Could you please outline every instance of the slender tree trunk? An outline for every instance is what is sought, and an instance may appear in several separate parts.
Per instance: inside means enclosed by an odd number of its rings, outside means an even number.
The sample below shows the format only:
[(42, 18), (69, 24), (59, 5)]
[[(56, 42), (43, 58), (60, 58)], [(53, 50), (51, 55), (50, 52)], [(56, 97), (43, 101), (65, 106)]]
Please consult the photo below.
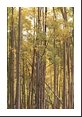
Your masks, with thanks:
[(34, 71), (35, 59), (35, 53), (36, 55), (35, 51), (35, 47), (33, 50), (33, 59), (32, 66), (32, 70), (31, 83), (32, 88), (31, 97), (31, 108), (33, 108), (33, 102), (34, 98), (33, 100), (34, 96), (33, 98), (34, 94)]
[[(37, 36), (36, 42), (37, 40), (37, 45), (38, 45), (36, 53), (36, 95), (35, 99), (36, 107), (38, 110), (40, 107), (40, 99), (39, 101), (40, 97), (40, 85), (39, 87), (40, 83), (39, 80), (40, 82), (40, 58), (39, 47), (38, 49), (39, 45), (39, 40)], [(40, 8), (38, 6), (38, 33), (39, 35), (40, 27)]]
[(30, 97), (31, 93), (30, 82), (30, 78), (29, 80), (30, 76), (29, 69), (28, 70), (28, 65), (26, 65), (26, 68), (29, 75), (27, 78), (28, 79), (27, 82), (27, 108), (30, 109), (30, 105), (31, 101)]
[(68, 108), (71, 108), (71, 85), (70, 72), (70, 51), (69, 38), (68, 40), (68, 44), (67, 42), (68, 46), (66, 47), (68, 47), (67, 60), (68, 73)]
[(11, 66), (10, 63), (10, 51), (9, 47), (12, 46), (10, 44), (10, 40), (9, 36), (11, 36), (9, 32), (8, 34), (9, 27), (8, 29), (9, 25), (8, 18), (8, 7), (7, 10), (7, 108), (10, 108), (10, 70), (9, 66)]
[[(63, 109), (67, 108), (66, 107), (66, 42), (65, 39), (63, 43), (64, 55), (63, 54), (64, 58), (63, 60), (64, 60), (63, 70), (64, 68), (64, 73), (63, 86), (63, 98), (62, 96), (63, 100)], [(64, 8), (61, 8), (61, 12), (64, 20), (64, 29), (66, 26), (67, 20), (67, 16), (66, 7), (62, 7)]]
[(17, 98), (16, 104), (16, 108), (19, 109), (20, 109), (20, 66), (19, 65), (20, 61), (19, 57), (20, 59), (20, 48), (21, 34), (21, 7), (19, 7), (19, 20), (18, 31), (19, 29), (18, 38), (18, 44), (17, 51), (17, 55), (16, 59), (18, 60), (16, 60), (17, 64), (16, 62), (17, 67), (16, 70), (17, 68), (16, 72), (17, 70), (16, 76), (17, 74), (16, 78), (17, 76), (17, 89), (16, 100)]
[(31, 91), (32, 89), (31, 96), (31, 108), (34, 108), (33, 102), (34, 104), (34, 96), (35, 98), (34, 93), (34, 87), (35, 89), (34, 85), (35, 79), (34, 78), (34, 74), (35, 70), (34, 72), (35, 63), (35, 59), (36, 51), (34, 43), (36, 38), (35, 35), (35, 17), (36, 19), (35, 14), (35, 7), (34, 10), (34, 35), (33, 48), (33, 54), (32, 63), (32, 67), (31, 78), (31, 82), (32, 86), (31, 84), (32, 88)]
[(39, 96), (39, 70), (40, 66), (38, 65), (40, 65), (39, 56), (39, 51), (37, 51), (36, 54), (36, 108), (39, 109), (39, 101), (40, 97)]
[(45, 108), (45, 80), (46, 72), (45, 74), (46, 70), (46, 23), (47, 11), (47, 7), (44, 8), (43, 6), (42, 11), (42, 16), (43, 20), (42, 24), (43, 22), (42, 30), (43, 28), (43, 32), (45, 35), (45, 40), (40, 43), (43, 44), (44, 48), (44, 50), (42, 56), (43, 60), (42, 58), (40, 62), (42, 63), (40, 63), (41, 67), (40, 66), (41, 69), (40, 70), (41, 74), (40, 72), (41, 76), (41, 80), (40, 91), (40, 108), (43, 109)]
[(26, 101), (25, 94), (25, 70), (24, 65), (25, 67), (24, 63), (25, 65), (24, 59), (23, 57), (23, 88), (22, 92), (23, 98), (23, 108), (26, 108), (26, 104), (25, 101), (26, 103), (25, 99)]
[[(57, 94), (57, 85), (56, 87), (57, 83), (57, 79), (56, 66), (56, 58), (55, 60), (56, 55), (55, 53), (54, 58), (54, 108), (56, 108), (57, 104), (57, 100), (56, 96)], [(53, 43), (54, 51), (56, 49), (55, 44), (56, 46), (56, 41), (54, 37), (54, 42)], [(53, 21), (54, 19), (55, 13), (54, 8), (53, 6)], [(55, 32), (55, 27), (53, 30), (54, 34)]]
[(57, 100), (57, 99), (55, 95), (57, 95), (57, 88), (56, 87), (57, 79), (56, 74), (57, 76), (56, 71), (56, 63), (54, 63), (54, 108), (56, 108)]
[(13, 108), (14, 108), (14, 19), (13, 14), (14, 16), (14, 10), (12, 6), (12, 17), (11, 22), (12, 22), (11, 35), (11, 74), (10, 87), (10, 107)]
[[(71, 99), (72, 101), (71, 108), (74, 108), (74, 30), (73, 28), (72, 34), (72, 38), (73, 40), (72, 45), (72, 49), (71, 62), (71, 94), (72, 92), (71, 96), (72, 94)], [(73, 15), (74, 17), (74, 7), (72, 7)], [(71, 49), (70, 48), (70, 50), (71, 50)], [(71, 53), (71, 52), (70, 51), (70, 53)]]
[(74, 108), (74, 51), (73, 53), (71, 63), (71, 93), (72, 97), (71, 95), (71, 100), (72, 104), (71, 102), (71, 108)]
[(45, 23), (44, 27), (45, 35), (45, 39), (44, 43), (45, 49), (45, 51), (44, 55), (45, 53), (44, 57), (45, 57), (43, 65), (43, 108), (45, 108), (45, 83), (46, 71), (46, 37), (47, 27), (46, 23), (47, 15), (47, 7), (45, 7)]
[(66, 107), (66, 43), (64, 42), (63, 46), (64, 44), (64, 56), (63, 54), (64, 58), (63, 61), (64, 59), (64, 63), (63, 70), (64, 68), (64, 73), (63, 86), (63, 109), (67, 108)]

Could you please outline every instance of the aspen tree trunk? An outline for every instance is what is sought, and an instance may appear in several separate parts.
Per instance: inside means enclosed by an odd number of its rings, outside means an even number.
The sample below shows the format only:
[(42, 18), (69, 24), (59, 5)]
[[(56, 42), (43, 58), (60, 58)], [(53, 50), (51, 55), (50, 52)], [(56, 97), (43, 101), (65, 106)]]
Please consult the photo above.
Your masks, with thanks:
[[(64, 62), (63, 60), (64, 63), (63, 64), (64, 73), (63, 86), (63, 97), (62, 95), (63, 103), (63, 109), (66, 109), (66, 41), (64, 39), (63, 46), (64, 51), (63, 58)], [(66, 7), (62, 7), (64, 8), (61, 8), (61, 12), (65, 23), (64, 22), (64, 27), (66, 27), (67, 18)]]
[(17, 64), (16, 62), (17, 68), (16, 67), (17, 71), (16, 69), (17, 72), (16, 73), (17, 77), (16, 75), (17, 79), (17, 88), (16, 101), (16, 108), (19, 109), (20, 109), (20, 65), (19, 67), (20, 59), (20, 48), (21, 34), (21, 7), (19, 7), (19, 18), (18, 31), (18, 44), (17, 51), (17, 55), (16, 59), (18, 60), (16, 60)]
[[(56, 58), (55, 60), (56, 55), (55, 53), (54, 58), (54, 108), (56, 108), (57, 103), (57, 99), (55, 95), (57, 95), (57, 85), (56, 87), (57, 83), (57, 79), (56, 66)], [(54, 44), (53, 42), (54, 51), (56, 49), (55, 45), (56, 43), (55, 37), (54, 39)], [(54, 8), (53, 6), (53, 21), (54, 19), (55, 13)], [(55, 27), (53, 30), (55, 34)]]
[[(43, 99), (42, 101), (43, 97), (43, 73), (42, 69), (43, 71), (43, 66), (41, 56), (40, 57), (40, 81), (39, 85), (40, 91), (39, 90), (40, 94), (40, 100), (39, 98), (40, 104), (40, 108), (41, 110), (43, 103)], [(40, 7), (40, 27), (41, 29), (40, 30), (41, 32), (43, 28), (43, 24), (42, 20), (45, 20), (44, 19), (45, 18), (41, 16), (43, 16), (42, 11), (44, 8), (42, 7)], [(42, 40), (38, 43), (41, 45), (42, 45)], [(41, 20), (42, 17), (43, 19)]]
[[(72, 56), (71, 60), (72, 58), (71, 63), (71, 79), (72, 77), (71, 82), (71, 107), (73, 110), (74, 106), (74, 49), (73, 51), (72, 49), (73, 53), (72, 52), (73, 55), (70, 56)], [(72, 46), (72, 48), (73, 48), (73, 47)]]
[(45, 7), (45, 20), (44, 18), (45, 22), (44, 29), (45, 35), (45, 39), (44, 43), (45, 49), (44, 56), (45, 58), (43, 62), (43, 98), (42, 101), (43, 99), (43, 104), (42, 108), (45, 108), (45, 83), (46, 71), (46, 33), (47, 27), (46, 23), (47, 13), (47, 7)]
[(23, 108), (27, 108), (26, 107), (25, 101), (26, 103), (25, 99), (26, 101), (25, 96), (25, 70), (24, 65), (25, 61), (24, 63), (24, 57), (23, 60), (23, 88), (22, 92), (23, 98)]
[(66, 43), (64, 42), (63, 46), (64, 50), (64, 54), (63, 55), (64, 59), (62, 60), (64, 60), (64, 64), (63, 69), (64, 69), (64, 73), (63, 86), (63, 109), (67, 108), (66, 107)]
[[(71, 58), (71, 108), (74, 108), (74, 45), (72, 45), (71, 49), (70, 49), (70, 58)], [(73, 34), (72, 34), (73, 35)], [(73, 37), (73, 36), (72, 36)]]
[[(56, 74), (57, 76), (56, 71), (56, 63), (54, 63), (54, 109), (55, 107), (56, 109), (57, 99), (55, 95), (57, 95), (57, 88), (56, 87), (57, 83), (57, 79)], [(54, 42), (54, 47), (55, 45), (55, 40)], [(54, 58), (54, 60), (55, 60), (55, 59)]]
[(12, 27), (11, 30), (11, 64), (10, 62), (11, 66), (11, 71), (10, 76), (11, 74), (10, 87), (10, 108), (14, 108), (14, 19), (13, 14), (14, 16), (14, 10), (12, 6), (12, 17), (11, 21), (12, 25), (11, 23)]
[(41, 15), (42, 13), (41, 17), (43, 18), (42, 25), (42, 30), (45, 35), (45, 40), (44, 40), (40, 42), (42, 46), (43, 43), (44, 49), (42, 56), (42, 59), (40, 61), (40, 77), (41, 75), (40, 80), (40, 108), (43, 109), (45, 108), (45, 77), (46, 73), (45, 75), (46, 69), (46, 23), (47, 11), (47, 7), (43, 8), (45, 7), (41, 7)]
[[(60, 87), (60, 61), (58, 64), (58, 70), (57, 77), (58, 75), (57, 82), (57, 94), (60, 99), (60, 90), (61, 92)], [(60, 45), (61, 43), (59, 41), (59, 43), (58, 56), (60, 57), (61, 56), (60, 53), (61, 52)], [(57, 108), (60, 109), (60, 102), (57, 98)]]
[[(42, 63), (41, 54), (39, 57), (40, 66), (39, 71), (39, 107), (41, 110), (42, 106), (42, 92), (43, 94), (42, 89), (42, 84), (43, 86), (42, 81)], [(42, 16), (42, 7), (39, 7), (39, 22), (40, 20), (39, 25), (39, 29), (38, 36), (40, 33), (41, 30), (42, 32), (42, 24), (41, 26), (42, 22), (41, 20)], [(42, 45), (42, 40), (39, 39), (39, 45)], [(40, 51), (39, 49), (39, 53), (40, 55)]]
[(9, 34), (11, 38), (10, 32), (8, 35), (8, 28), (9, 24), (8, 19), (8, 7), (7, 9), (7, 108), (10, 108), (10, 70), (9, 66), (11, 66), (10, 63), (10, 48), (9, 50), (10, 46), (10, 41)]
[[(39, 87), (40, 83), (39, 85), (40, 81), (39, 83), (40, 79), (39, 80), (40, 76), (40, 59), (39, 48), (37, 47), (36, 56), (36, 94), (35, 98), (36, 108), (39, 109), (40, 107), (40, 100), (39, 102), (40, 96), (40, 85)], [(39, 30), (40, 26), (40, 8), (38, 6), (38, 34), (39, 32), (40, 28)], [(39, 45), (39, 41), (38, 36), (36, 40), (37, 41), (37, 45), (38, 47)]]
[(29, 84), (28, 86), (29, 82), (28, 75), (27, 64), (25, 65), (26, 71), (26, 80), (27, 78), (26, 83), (26, 89), (27, 91), (26, 98), (27, 96), (26, 100), (27, 110), (29, 107), (29, 101), (28, 97), (30, 96), (28, 96), (29, 92), (29, 88), (28, 90), (29, 86)]
[[(72, 77), (71, 81), (72, 79), (71, 86), (71, 94), (72, 92), (71, 96), (72, 94), (71, 99), (72, 104), (71, 102), (71, 108), (74, 108), (74, 45), (75, 44), (72, 44), (72, 49), (71, 62), (71, 79)], [(74, 29), (73, 28), (72, 34), (73, 42), (74, 43)], [(72, 7), (73, 15), (74, 17), (74, 7)], [(71, 50), (71, 49), (70, 48), (70, 50)], [(70, 53), (71, 53), (71, 52), (70, 51)]]
[(29, 74), (29, 77), (27, 77), (27, 108), (30, 109), (30, 101), (31, 103), (30, 98), (31, 93), (30, 86), (30, 78), (29, 80), (30, 75), (28, 67), (28, 65), (26, 65), (26, 70), (27, 72), (25, 73)]
[(35, 47), (33, 50), (33, 57), (32, 70), (31, 82), (32, 86), (31, 84), (32, 88), (31, 97), (31, 108), (33, 108), (33, 100), (34, 96), (33, 98), (34, 94), (34, 71), (35, 59)]
[(37, 51), (36, 56), (36, 108), (39, 109), (39, 98), (40, 100), (39, 93), (39, 69), (40, 68), (39, 64), (40, 66), (39, 61), (40, 63), (39, 58), (39, 51)]
[(34, 94), (34, 87), (35, 89), (34, 85), (35, 79), (34, 78), (34, 74), (35, 70), (34, 72), (35, 63), (35, 59), (36, 51), (34, 43), (35, 41), (35, 37), (36, 39), (35, 34), (35, 7), (34, 10), (34, 36), (33, 47), (33, 51), (32, 64), (32, 70), (31, 75), (32, 73), (31, 78), (32, 89), (31, 96), (31, 108), (34, 108), (33, 101), (34, 103), (34, 96), (33, 98)]
[(67, 61), (68, 73), (68, 108), (71, 108), (71, 85), (70, 72), (70, 51), (69, 38), (67, 44), (68, 44), (67, 48), (68, 47), (67, 57)]

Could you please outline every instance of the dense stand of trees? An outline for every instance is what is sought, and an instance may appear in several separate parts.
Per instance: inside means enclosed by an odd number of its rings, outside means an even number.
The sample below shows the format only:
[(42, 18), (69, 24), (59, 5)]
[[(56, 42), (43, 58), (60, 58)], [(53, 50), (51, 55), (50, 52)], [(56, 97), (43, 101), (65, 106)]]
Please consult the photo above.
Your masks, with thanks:
[(7, 81), (7, 108), (10, 109), (73, 109), (74, 107), (74, 26), (73, 28), (74, 22), (74, 8), (72, 7), (54, 7), (50, 8), (46, 7), (20, 8), (22, 7), (17, 8), (13, 7), (8, 7), (7, 10), (7, 64), (7, 70), (8, 74)]

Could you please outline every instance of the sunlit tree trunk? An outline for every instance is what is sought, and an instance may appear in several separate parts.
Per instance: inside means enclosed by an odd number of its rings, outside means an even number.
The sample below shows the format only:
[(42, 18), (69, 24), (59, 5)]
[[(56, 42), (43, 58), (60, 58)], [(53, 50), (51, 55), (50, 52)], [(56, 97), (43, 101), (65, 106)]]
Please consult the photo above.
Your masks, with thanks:
[[(40, 76), (40, 55), (38, 45), (39, 47), (39, 40), (37, 36), (36, 41), (37, 41), (37, 45), (36, 58), (36, 93), (35, 98), (36, 108), (39, 109), (40, 107), (40, 99), (39, 101), (40, 97), (40, 85), (39, 87), (40, 83), (40, 78), (39, 80)], [(40, 8), (38, 6), (38, 32), (37, 32), (39, 35), (40, 27)]]
[[(57, 97), (56, 99), (57, 91), (57, 77), (56, 68), (57, 70), (56, 65), (56, 54), (54, 54), (54, 108), (56, 108), (57, 102)], [(56, 41), (54, 37), (54, 39), (53, 46), (55, 51), (56, 49), (55, 44), (56, 46)], [(54, 7), (53, 8), (53, 19), (55, 22), (54, 18), (55, 14)], [(53, 30), (54, 34), (55, 32), (55, 27)]]
[(10, 49), (11, 53), (11, 58), (10, 62), (11, 60), (10, 64), (11, 68), (10, 77), (11, 77), (10, 82), (10, 107), (13, 108), (14, 108), (14, 16), (13, 18), (14, 12), (14, 8), (12, 6), (12, 12), (11, 25), (11, 51)]
[(9, 69), (10, 63), (10, 52), (9, 54), (10, 50), (10, 48), (9, 50), (10, 46), (10, 33), (8, 33), (9, 28), (8, 27), (9, 27), (8, 14), (8, 7), (7, 9), (7, 108), (10, 108), (10, 67)]
[(34, 71), (35, 63), (35, 59), (36, 51), (34, 43), (36, 38), (35, 35), (35, 25), (36, 27), (35, 22), (35, 17), (36, 19), (35, 14), (35, 8), (33, 9), (34, 11), (34, 34), (33, 47), (33, 52), (32, 61), (32, 65), (31, 78), (31, 87), (32, 85), (31, 89), (32, 87), (31, 91), (32, 89), (31, 96), (31, 108), (34, 108), (34, 105), (33, 104), (35, 99), (33, 98), (35, 97), (34, 92), (35, 88), (34, 90), (35, 87), (34, 84), (35, 80), (34, 75), (35, 69)]
[[(66, 53), (67, 55), (66, 50), (66, 41), (64, 39), (63, 46), (64, 51), (63, 58), (63, 63), (64, 61), (63, 66), (63, 68), (64, 72), (63, 70), (64, 74), (63, 85), (63, 97), (62, 95), (63, 101), (63, 109), (67, 108), (66, 107), (66, 77), (67, 79), (66, 72)], [(62, 7), (64, 8), (61, 8), (61, 12), (64, 20), (64, 29), (66, 26), (67, 18), (67, 14), (66, 7)]]
[(25, 101), (26, 103), (25, 99), (26, 101), (25, 94), (25, 83), (26, 85), (25, 80), (25, 66), (24, 57), (22, 61), (23, 61), (23, 82), (22, 86), (23, 84), (22, 88), (23, 86), (22, 92), (23, 98), (22, 96), (23, 100), (23, 108), (26, 108), (26, 104)]
[(42, 56), (43, 60), (42, 58), (41, 65), (41, 84), (40, 91), (41, 89), (40, 94), (40, 106), (41, 104), (40, 108), (42, 109), (45, 108), (45, 80), (46, 72), (45, 74), (46, 70), (46, 25), (47, 11), (47, 7), (44, 8), (43, 6), (42, 11), (42, 15), (43, 13), (42, 17), (43, 19), (43, 21), (42, 25), (43, 23), (42, 30), (43, 28), (43, 32), (45, 35), (45, 40), (41, 43), (43, 43), (44, 49)]
[(68, 48), (67, 53), (67, 62), (68, 74), (68, 108), (71, 108), (71, 83), (70, 70), (70, 47), (69, 40), (71, 39), (68, 39), (67, 42), (67, 50)]
[(47, 7), (45, 7), (45, 23), (44, 27), (45, 39), (44, 43), (45, 49), (44, 57), (45, 57), (44, 61), (43, 62), (43, 104), (42, 108), (46, 107), (45, 106), (45, 83), (46, 71), (46, 37), (47, 27), (46, 23), (47, 15)]
[[(74, 108), (74, 29), (73, 27), (72, 36), (72, 52), (70, 48), (71, 53), (70, 51), (71, 55), (71, 79), (72, 77), (71, 82), (71, 100), (72, 104), (71, 102), (71, 108)], [(72, 7), (73, 17), (74, 15), (74, 7)]]
[(17, 77), (16, 75), (17, 79), (17, 87), (16, 100), (16, 108), (19, 109), (20, 109), (20, 63), (19, 65), (20, 61), (20, 48), (21, 34), (21, 7), (19, 7), (19, 18), (18, 31), (19, 32), (18, 35), (18, 42), (17, 53), (16, 60), (17, 64), (16, 62), (17, 67), (16, 70), (17, 68), (16, 72), (17, 74), (16, 73)]

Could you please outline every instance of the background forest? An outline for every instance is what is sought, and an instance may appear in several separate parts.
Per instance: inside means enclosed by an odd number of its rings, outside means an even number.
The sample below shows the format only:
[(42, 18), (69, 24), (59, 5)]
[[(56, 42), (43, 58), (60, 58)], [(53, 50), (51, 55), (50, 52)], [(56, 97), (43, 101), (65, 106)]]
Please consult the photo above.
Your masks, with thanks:
[(72, 7), (49, 7), (51, 8), (45, 7), (31, 7), (27, 8), (19, 7), (20, 8), (12, 7), (8, 7), (7, 10), (7, 108), (10, 109), (73, 109), (74, 107), (74, 8)]

